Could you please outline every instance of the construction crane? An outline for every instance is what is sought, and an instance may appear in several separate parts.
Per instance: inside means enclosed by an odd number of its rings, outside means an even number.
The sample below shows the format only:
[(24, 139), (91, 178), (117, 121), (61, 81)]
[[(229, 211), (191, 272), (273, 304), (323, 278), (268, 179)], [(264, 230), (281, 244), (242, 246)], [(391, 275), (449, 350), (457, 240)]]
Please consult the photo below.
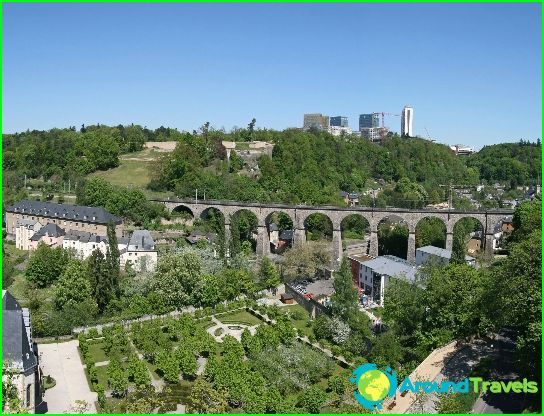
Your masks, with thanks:
[(399, 117), (401, 116), (400, 114), (396, 114), (384, 112), (379, 113), (377, 114), (381, 114), (382, 128), (385, 128), (384, 120), (384, 116), (386, 115), (391, 116), (395, 116)]
[(436, 141), (432, 139), (426, 127), (424, 127), (429, 140), (429, 141), (434, 142)]

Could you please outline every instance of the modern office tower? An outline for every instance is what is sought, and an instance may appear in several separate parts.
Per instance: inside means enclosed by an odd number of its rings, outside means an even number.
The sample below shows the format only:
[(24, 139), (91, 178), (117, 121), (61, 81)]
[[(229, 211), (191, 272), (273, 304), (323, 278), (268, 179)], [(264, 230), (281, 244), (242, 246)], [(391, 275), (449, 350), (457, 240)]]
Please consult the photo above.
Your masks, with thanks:
[(379, 113), (373, 113), (369, 114), (361, 114), (359, 117), (359, 130), (362, 131), (361, 129), (366, 128), (378, 128), (379, 126)]
[(401, 136), (412, 137), (413, 137), (413, 108), (409, 107), (410, 106), (405, 106), (402, 111), (401, 120)]
[(320, 130), (327, 130), (329, 126), (329, 116), (323, 115), (320, 113), (311, 113), (309, 114), (304, 114), (304, 119), (303, 128), (306, 130), (313, 128), (316, 128)]
[(330, 118), (330, 126), (343, 127), (348, 127), (348, 117), (342, 116), (336, 116)]

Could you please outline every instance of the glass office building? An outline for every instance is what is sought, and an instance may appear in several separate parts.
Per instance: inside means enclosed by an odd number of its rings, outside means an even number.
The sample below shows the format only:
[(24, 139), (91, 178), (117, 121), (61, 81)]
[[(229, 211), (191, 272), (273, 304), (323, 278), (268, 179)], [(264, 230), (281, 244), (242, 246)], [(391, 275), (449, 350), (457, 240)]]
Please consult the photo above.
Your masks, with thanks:
[(361, 114), (359, 117), (359, 130), (360, 130), (364, 128), (375, 128), (379, 127), (379, 113), (372, 113), (370, 114)]
[(348, 117), (342, 116), (333, 116), (335, 117), (330, 117), (330, 126), (344, 127), (348, 127)]

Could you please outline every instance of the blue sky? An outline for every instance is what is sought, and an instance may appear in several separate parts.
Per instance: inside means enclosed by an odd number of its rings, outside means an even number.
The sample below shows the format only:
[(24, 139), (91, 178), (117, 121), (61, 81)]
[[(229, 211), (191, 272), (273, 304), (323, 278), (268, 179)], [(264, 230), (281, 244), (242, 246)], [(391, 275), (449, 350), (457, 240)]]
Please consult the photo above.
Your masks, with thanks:
[[(3, 132), (87, 124), (139, 124), (154, 128), (163, 125), (191, 131), (207, 121), (217, 128), (246, 125), (255, 116), (258, 126), (278, 129), (301, 126), (304, 112), (349, 116), (350, 127), (357, 127), (359, 113), (382, 112), (399, 113), (406, 103), (414, 107), (414, 132), (425, 137), (429, 134), (440, 142), (469, 144), (477, 147), (501, 141), (534, 140), (541, 137), (541, 4), (112, 4), (3, 4)], [(394, 131), (401, 130), (398, 116), (385, 119)]]

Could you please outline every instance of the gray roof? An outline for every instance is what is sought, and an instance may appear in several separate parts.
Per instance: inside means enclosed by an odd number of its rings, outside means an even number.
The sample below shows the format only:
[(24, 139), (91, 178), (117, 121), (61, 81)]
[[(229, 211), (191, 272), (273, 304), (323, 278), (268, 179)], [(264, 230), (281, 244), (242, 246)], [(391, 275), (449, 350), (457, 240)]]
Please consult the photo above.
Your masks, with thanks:
[(412, 265), (405, 260), (395, 256), (389, 255), (381, 256), (374, 259), (363, 262), (361, 264), (372, 269), (374, 273), (390, 276), (396, 276), (394, 277), (402, 276), (406, 277), (409, 281), (414, 281), (416, 276), (416, 267)]
[(22, 309), (17, 302), (9, 292), (2, 290), (2, 361), (9, 364), (9, 367), (22, 371), (27, 372), (35, 368), (37, 364), (37, 359), (33, 351), (29, 317), (28, 310)]
[(66, 231), (57, 225), (52, 223), (48, 223), (47, 225), (43, 227), (32, 236), (30, 240), (33, 241), (38, 241), (43, 237), (45, 236), (56, 237), (64, 236)]
[(64, 240), (69, 241), (79, 241), (83, 243), (94, 242), (99, 243), (103, 241), (107, 243), (108, 241), (107, 237), (83, 231), (70, 230), (65, 234)]
[[(438, 256), (443, 258), (450, 259), (453, 251), (433, 246), (425, 246), (417, 249), (417, 251), (419, 251)], [(470, 261), (474, 260), (474, 258), (470, 256), (466, 255), (465, 258), (466, 261)]]
[(148, 230), (135, 230), (131, 236), (129, 241), (129, 245), (128, 250), (131, 251), (137, 250), (145, 251), (154, 250), (155, 246), (155, 243)]
[(23, 219), (19, 219), (21, 220), (17, 220), (16, 225), (17, 227), (22, 226), (29, 229), (33, 229), (33, 227), (39, 222), (35, 220)]
[(52, 218), (64, 218), (68, 220), (75, 220), (99, 224), (107, 224), (110, 220), (115, 224), (122, 224), (122, 219), (108, 212), (104, 208), (98, 207), (93, 207), (38, 201), (23, 200), (5, 209), (6, 212), (27, 214)]
[(279, 239), (284, 240), (292, 240), (293, 238), (293, 230), (285, 230), (281, 232), (279, 236)]

